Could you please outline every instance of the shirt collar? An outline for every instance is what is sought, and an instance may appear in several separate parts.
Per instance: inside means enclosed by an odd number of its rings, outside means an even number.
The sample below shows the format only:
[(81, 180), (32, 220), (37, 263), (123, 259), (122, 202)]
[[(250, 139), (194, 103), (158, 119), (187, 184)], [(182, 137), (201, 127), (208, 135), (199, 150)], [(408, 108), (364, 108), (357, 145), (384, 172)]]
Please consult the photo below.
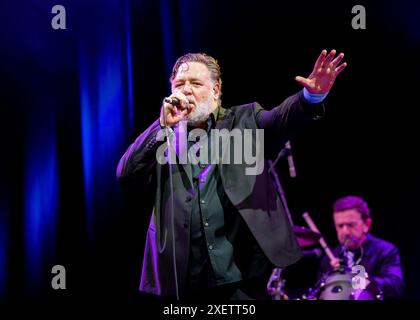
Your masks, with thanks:
[(215, 121), (219, 120), (218, 119), (219, 111), (220, 107), (218, 106), (212, 113), (213, 116)]

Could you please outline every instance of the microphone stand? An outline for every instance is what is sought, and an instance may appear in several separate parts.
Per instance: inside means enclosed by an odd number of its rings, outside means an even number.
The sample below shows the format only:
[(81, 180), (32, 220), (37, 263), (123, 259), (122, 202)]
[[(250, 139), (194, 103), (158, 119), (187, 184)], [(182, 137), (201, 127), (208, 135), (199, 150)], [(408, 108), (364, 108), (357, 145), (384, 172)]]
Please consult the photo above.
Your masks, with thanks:
[[(286, 214), (291, 226), (294, 226), (293, 222), (287, 203), (286, 198), (277, 173), (275, 169), (275, 166), (280, 159), (286, 156), (288, 156), (289, 150), (284, 147), (279, 153), (275, 161), (268, 160), (269, 168), (268, 172), (271, 174), (272, 178), (276, 191), (280, 197), (284, 207)], [(285, 280), (281, 278), (282, 270), (281, 268), (274, 268), (272, 272), (271, 276), (267, 285), (267, 292), (271, 295), (273, 300), (280, 300), (284, 299), (284, 292)]]
[(271, 174), (276, 191), (278, 194), (283, 204), (287, 216), (291, 226), (295, 226), (294, 225), (286, 199), (284, 191), (282, 187), (277, 173), (275, 169), (275, 166), (280, 159), (289, 155), (290, 151), (289, 149), (283, 148), (279, 153), (277, 157), (273, 163), (271, 160), (268, 160), (269, 168), (268, 172)]

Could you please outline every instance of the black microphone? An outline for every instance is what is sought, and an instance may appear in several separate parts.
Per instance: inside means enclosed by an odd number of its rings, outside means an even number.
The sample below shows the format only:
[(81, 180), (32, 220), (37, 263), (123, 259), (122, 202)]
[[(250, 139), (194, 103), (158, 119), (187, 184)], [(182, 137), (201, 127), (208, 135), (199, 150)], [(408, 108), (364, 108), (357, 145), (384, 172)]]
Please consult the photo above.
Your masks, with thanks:
[(290, 141), (287, 141), (285, 144), (285, 149), (287, 149), (288, 153), (287, 159), (288, 161), (289, 171), (290, 177), (294, 178), (295, 176), (296, 178), (296, 171), (293, 158), (291, 146)]
[(361, 246), (361, 242), (356, 237), (352, 236), (346, 236), (342, 245), (343, 249), (341, 250), (350, 250), (355, 248), (359, 248)]
[(184, 106), (181, 105), (181, 101), (177, 98), (173, 97), (166, 97), (163, 101), (183, 110), (188, 108), (189, 104), (189, 103), (187, 100)]
[(322, 255), (322, 250), (318, 248), (315, 248), (311, 250), (303, 250), (302, 252), (304, 257), (309, 257), (320, 258)]

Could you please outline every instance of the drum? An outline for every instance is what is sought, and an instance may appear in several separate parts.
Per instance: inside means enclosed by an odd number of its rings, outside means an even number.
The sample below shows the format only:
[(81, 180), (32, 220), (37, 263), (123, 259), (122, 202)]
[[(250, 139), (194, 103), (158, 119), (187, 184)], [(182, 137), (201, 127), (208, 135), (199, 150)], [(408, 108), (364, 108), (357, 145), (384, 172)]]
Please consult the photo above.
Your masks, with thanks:
[(367, 281), (367, 286), (361, 290), (355, 281), (355, 274), (347, 272), (340, 272), (336, 271), (330, 273), (327, 277), (323, 278), (315, 289), (310, 291), (311, 292), (309, 296), (317, 300), (382, 300), (383, 298), (382, 293), (376, 285), (371, 281)]

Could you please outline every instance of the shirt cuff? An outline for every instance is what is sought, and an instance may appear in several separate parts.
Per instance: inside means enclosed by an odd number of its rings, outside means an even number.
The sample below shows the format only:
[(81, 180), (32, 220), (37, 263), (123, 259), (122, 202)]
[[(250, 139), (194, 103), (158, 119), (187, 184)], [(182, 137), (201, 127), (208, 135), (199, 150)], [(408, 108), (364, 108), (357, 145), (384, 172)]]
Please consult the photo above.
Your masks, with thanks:
[(303, 94), (306, 101), (310, 103), (320, 103), (325, 99), (329, 92), (321, 94), (310, 93), (306, 88), (303, 88)]

